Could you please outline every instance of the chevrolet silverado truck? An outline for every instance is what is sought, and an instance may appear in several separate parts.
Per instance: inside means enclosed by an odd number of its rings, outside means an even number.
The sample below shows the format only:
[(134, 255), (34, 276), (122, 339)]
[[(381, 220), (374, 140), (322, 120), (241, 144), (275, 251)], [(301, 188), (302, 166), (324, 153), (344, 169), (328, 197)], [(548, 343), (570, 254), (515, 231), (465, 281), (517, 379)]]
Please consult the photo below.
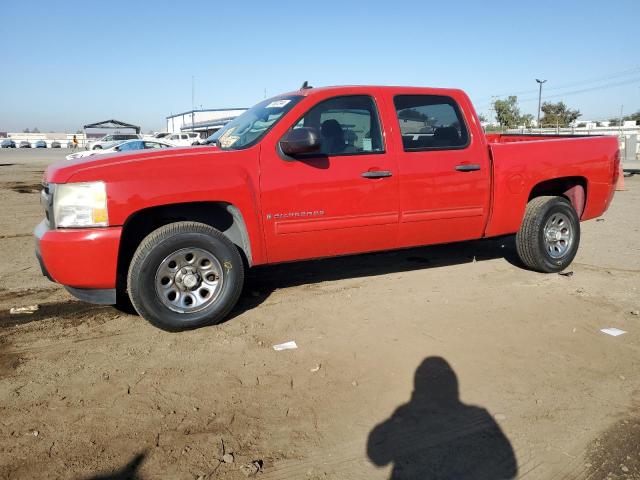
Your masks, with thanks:
[(174, 331), (218, 323), (231, 311), (240, 296), (246, 269), (256, 265), (462, 241), (515, 234), (517, 251), (525, 267), (542, 272), (559, 272), (572, 262), (580, 242), (580, 222), (602, 215), (612, 200), (619, 169), (619, 151), (616, 137), (568, 137), (485, 134), (468, 96), (458, 89), (364, 86), (304, 88), (262, 101), (210, 137), (205, 146), (113, 154), (53, 164), (46, 169), (41, 200), (47, 217), (35, 228), (36, 252), (44, 274), (83, 301), (105, 304), (130, 302), (140, 315), (160, 328)]

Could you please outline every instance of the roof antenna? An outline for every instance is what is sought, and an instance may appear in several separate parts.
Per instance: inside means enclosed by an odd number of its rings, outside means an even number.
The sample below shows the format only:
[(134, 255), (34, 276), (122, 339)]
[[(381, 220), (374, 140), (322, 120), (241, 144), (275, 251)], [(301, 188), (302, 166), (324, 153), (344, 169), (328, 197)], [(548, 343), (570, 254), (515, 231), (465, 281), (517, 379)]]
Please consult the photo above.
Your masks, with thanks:
[(308, 81), (304, 81), (300, 89), (301, 90), (309, 89), (314, 88), (308, 84)]

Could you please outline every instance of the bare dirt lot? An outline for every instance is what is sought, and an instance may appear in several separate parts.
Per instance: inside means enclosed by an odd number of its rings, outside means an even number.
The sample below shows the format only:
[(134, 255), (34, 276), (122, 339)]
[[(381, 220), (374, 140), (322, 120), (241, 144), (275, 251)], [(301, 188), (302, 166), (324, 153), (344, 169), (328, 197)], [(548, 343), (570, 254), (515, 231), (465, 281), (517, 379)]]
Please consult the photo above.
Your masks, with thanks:
[[(244, 478), (259, 469), (256, 479), (402, 479), (461, 478), (592, 479), (640, 477), (640, 177), (626, 178), (627, 191), (619, 192), (605, 217), (583, 224), (581, 248), (569, 275), (543, 275), (519, 267), (509, 238), (261, 268), (251, 272), (241, 302), (230, 319), (219, 326), (175, 334), (159, 331), (142, 319), (111, 308), (80, 303), (42, 276), (33, 254), (32, 230), (41, 217), (38, 189), (44, 167), (64, 151), (0, 151), (0, 293), (0, 478), (77, 478), (121, 474), (121, 478)], [(9, 315), (9, 308), (37, 304), (41, 308), (31, 315)], [(296, 350), (274, 351), (271, 345), (296, 340)], [(604, 327), (617, 327), (628, 332), (616, 338), (599, 332)]]

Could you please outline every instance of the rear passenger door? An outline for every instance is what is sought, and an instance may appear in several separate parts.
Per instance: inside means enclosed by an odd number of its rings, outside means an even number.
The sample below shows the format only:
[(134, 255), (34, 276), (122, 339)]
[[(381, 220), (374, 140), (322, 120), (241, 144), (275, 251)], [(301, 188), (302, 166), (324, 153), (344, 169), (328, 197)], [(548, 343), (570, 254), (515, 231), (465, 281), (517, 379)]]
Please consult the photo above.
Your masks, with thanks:
[(482, 236), (489, 207), (490, 183), (490, 167), (487, 154), (481, 141), (473, 138), (472, 133), (478, 131), (478, 126), (470, 127), (467, 118), (472, 118), (469, 104), (460, 105), (452, 96), (401, 94), (390, 99), (397, 120), (400, 139), (396, 138), (397, 160), (399, 171), (400, 209), (399, 246), (408, 246), (450, 242), (478, 238)]

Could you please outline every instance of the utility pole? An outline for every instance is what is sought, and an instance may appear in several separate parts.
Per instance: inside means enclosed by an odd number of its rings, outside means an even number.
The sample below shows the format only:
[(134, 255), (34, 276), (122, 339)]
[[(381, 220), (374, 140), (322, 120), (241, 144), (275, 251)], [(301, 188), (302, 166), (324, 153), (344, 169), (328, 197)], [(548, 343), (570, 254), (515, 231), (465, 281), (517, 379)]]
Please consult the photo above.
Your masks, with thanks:
[(538, 106), (537, 121), (537, 125), (539, 129), (541, 128), (540, 121), (541, 101), (541, 97), (542, 85), (548, 80), (542, 80), (536, 79), (536, 82), (539, 83), (539, 99)]
[(620, 109), (619, 126), (620, 134), (621, 138), (623, 134), (623, 127), (622, 129), (623, 123), (623, 105), (621, 105)]
[(192, 75), (192, 112), (191, 116), (192, 122), (192, 133), (194, 130), (194, 116), (195, 106), (195, 102), (194, 100), (195, 96), (194, 91), (195, 93), (195, 88), (194, 75)]

